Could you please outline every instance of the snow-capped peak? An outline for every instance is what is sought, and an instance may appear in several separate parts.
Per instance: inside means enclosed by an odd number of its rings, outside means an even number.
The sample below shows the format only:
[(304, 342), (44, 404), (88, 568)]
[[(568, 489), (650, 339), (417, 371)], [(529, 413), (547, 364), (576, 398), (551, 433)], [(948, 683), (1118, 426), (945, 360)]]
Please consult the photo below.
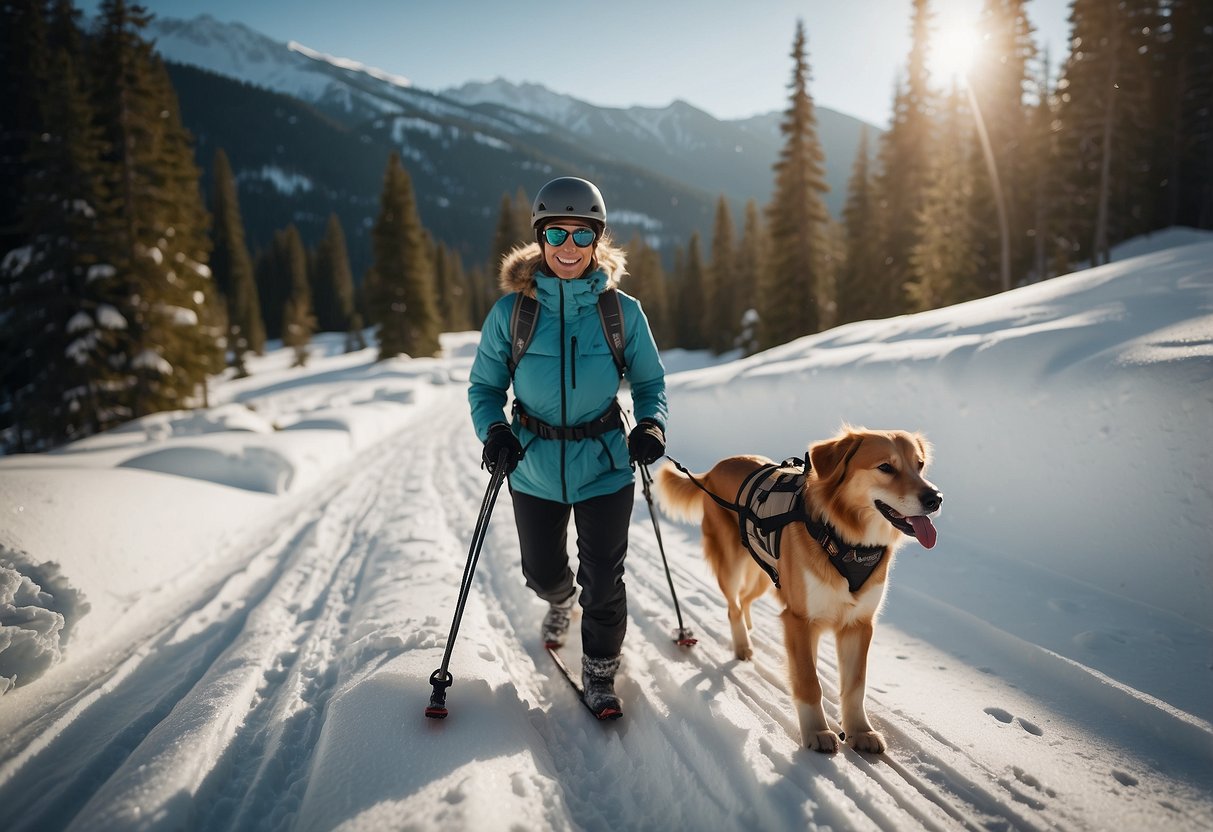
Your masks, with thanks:
[(501, 105), (532, 115), (558, 122), (566, 122), (580, 110), (590, 105), (571, 96), (554, 92), (539, 84), (531, 83), (517, 84), (499, 77), (490, 82), (469, 82), (457, 87), (441, 91), (441, 95), (469, 106), (485, 103)]
[(293, 53), (286, 44), (276, 41), (241, 24), (218, 21), (209, 15), (201, 15), (188, 21), (157, 17), (148, 25), (157, 49), (165, 58), (259, 86), (311, 100), (319, 96), (331, 81), (305, 55)]
[(401, 87), (412, 87), (411, 82), (408, 78), (346, 58), (337, 57), (311, 49), (295, 41), (290, 41), (287, 46), (291, 52), (295, 52), (313, 60), (327, 63), (339, 68), (366, 74), (379, 80)]
[(334, 88), (344, 89), (343, 73), (357, 73), (381, 82), (383, 93), (413, 87), (408, 78), (346, 58), (337, 57), (295, 42), (285, 43), (274, 40), (238, 23), (221, 22), (205, 14), (188, 21), (155, 18), (149, 27), (157, 48), (165, 58), (309, 101), (315, 102), (333, 94)]

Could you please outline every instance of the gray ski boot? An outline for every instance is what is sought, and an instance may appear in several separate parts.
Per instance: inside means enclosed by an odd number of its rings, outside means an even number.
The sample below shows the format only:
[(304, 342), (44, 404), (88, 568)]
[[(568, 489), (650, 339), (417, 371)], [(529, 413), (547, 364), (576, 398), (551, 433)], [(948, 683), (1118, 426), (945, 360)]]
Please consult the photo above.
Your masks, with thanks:
[(575, 590), (565, 600), (558, 603), (551, 603), (549, 609), (544, 618), (541, 629), (541, 637), (546, 647), (553, 649), (563, 646), (570, 623), (576, 596)]
[(603, 658), (583, 657), (582, 681), (584, 702), (599, 720), (620, 718), (623, 714), (621, 703), (614, 689), (615, 676), (620, 664), (620, 656)]

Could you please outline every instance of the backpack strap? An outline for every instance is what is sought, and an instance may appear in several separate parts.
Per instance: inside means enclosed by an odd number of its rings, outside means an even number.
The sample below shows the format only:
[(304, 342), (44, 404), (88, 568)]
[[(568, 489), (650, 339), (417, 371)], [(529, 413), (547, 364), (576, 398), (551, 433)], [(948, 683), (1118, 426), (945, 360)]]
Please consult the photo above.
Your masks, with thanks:
[(509, 374), (512, 381), (519, 361), (526, 351), (534, 336), (539, 308), (538, 300), (521, 292), (517, 291), (510, 321), (511, 354), (508, 363)]
[(627, 366), (624, 351), (626, 342), (623, 316), (621, 304), (616, 290), (611, 288), (603, 291), (598, 298), (597, 306), (604, 334), (613, 359), (620, 377), (624, 376)]
[[(539, 310), (537, 299), (517, 291), (510, 321), (510, 332), (511, 352), (508, 363), (511, 381), (519, 362), (527, 350), (534, 336)], [(605, 338), (620, 377), (624, 376), (627, 366), (624, 351), (626, 342), (622, 307), (616, 289), (607, 289), (598, 296), (597, 307)]]

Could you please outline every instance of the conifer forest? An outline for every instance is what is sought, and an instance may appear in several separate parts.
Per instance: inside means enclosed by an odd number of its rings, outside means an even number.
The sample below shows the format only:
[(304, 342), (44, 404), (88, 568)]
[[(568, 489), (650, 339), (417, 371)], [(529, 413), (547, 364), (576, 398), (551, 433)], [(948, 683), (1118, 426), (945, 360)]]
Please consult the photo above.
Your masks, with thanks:
[[(304, 364), (315, 332), (345, 332), (347, 350), (376, 346), (379, 359), (436, 354), (439, 332), (476, 329), (498, 294), (496, 268), (507, 251), (531, 241), (529, 180), (500, 196), (488, 261), (466, 264), (453, 245), (429, 232), (414, 193), (407, 155), (382, 158), (382, 185), (363, 273), (353, 273), (346, 229), (333, 211), (320, 238), (307, 240), (286, 215), (270, 245), (250, 250), (241, 213), (239, 180), (223, 147), (199, 160), (165, 64), (145, 34), (150, 15), (133, 1), (105, 0), (87, 25), (71, 0), (6, 0), (0, 6), (0, 77), (5, 105), (0, 132), (0, 443), (7, 452), (43, 451), (154, 412), (206, 405), (209, 379), (223, 373), (246, 374), (246, 359), (278, 339)], [(751, 353), (847, 322), (900, 315), (975, 299), (1105, 262), (1117, 242), (1174, 225), (1213, 229), (1213, 4), (1203, 0), (1072, 0), (1068, 55), (1039, 53), (1023, 0), (984, 0), (980, 25), (986, 46), (960, 83), (936, 89), (926, 71), (933, 17), (931, 0), (914, 0), (908, 26), (913, 42), (896, 86), (888, 131), (862, 139), (854, 157), (842, 216), (830, 217), (812, 90), (811, 20), (788, 32), (787, 100), (769, 204), (748, 203), (740, 216), (721, 195), (712, 222), (671, 250), (657, 250), (641, 237), (615, 240), (628, 250), (627, 291), (641, 298), (660, 347)]]

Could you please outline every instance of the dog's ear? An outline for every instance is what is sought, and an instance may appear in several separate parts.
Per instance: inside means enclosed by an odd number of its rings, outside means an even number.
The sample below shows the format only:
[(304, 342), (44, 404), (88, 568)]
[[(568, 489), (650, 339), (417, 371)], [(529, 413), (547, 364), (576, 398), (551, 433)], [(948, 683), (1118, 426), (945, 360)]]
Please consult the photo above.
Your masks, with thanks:
[(921, 433), (915, 432), (913, 436), (921, 453), (924, 464), (924, 469), (930, 466), (933, 456), (933, 447), (930, 441)]
[(862, 442), (862, 437), (852, 433), (848, 433), (834, 439), (814, 444), (809, 451), (811, 465), (820, 480), (834, 480), (841, 481), (845, 476), (847, 464), (854, 455)]

